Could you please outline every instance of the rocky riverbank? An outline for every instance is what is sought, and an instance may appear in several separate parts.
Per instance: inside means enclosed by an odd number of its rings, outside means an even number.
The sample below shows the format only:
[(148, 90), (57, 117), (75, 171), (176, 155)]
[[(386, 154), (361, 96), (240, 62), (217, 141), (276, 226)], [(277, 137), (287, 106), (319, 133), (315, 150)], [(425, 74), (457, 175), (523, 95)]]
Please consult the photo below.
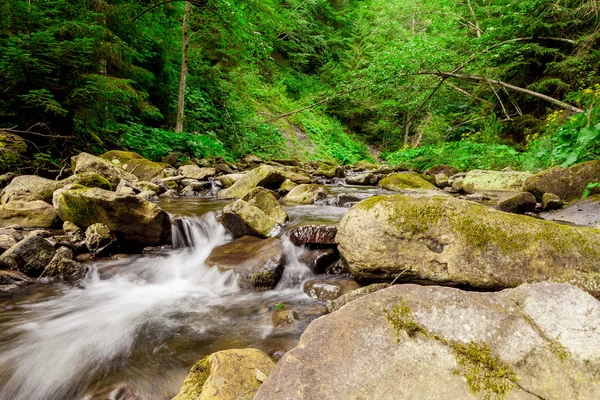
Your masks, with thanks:
[[(349, 168), (322, 162), (302, 163), (296, 160), (264, 161), (251, 155), (235, 165), (222, 159), (156, 163), (130, 152), (112, 151), (97, 157), (84, 152), (72, 158), (71, 176), (60, 180), (10, 174), (0, 177), (0, 290), (18, 292), (23, 285), (61, 281), (78, 282), (86, 275), (90, 259), (138, 253), (152, 247), (186, 246), (190, 243), (173, 243), (172, 230), (181, 230), (185, 221), (164, 211), (159, 204), (169, 198), (216, 199), (226, 201), (219, 220), (234, 239), (213, 248), (204, 264), (232, 275), (244, 291), (268, 291), (278, 287), (293, 267), (285, 252), (288, 241), (303, 250), (297, 261), (311, 274), (297, 279), (308, 296), (319, 300), (330, 313), (311, 323), (296, 348), (282, 357), (252, 349), (231, 349), (208, 355), (193, 368), (176, 399), (275, 398), (312, 399), (366, 398), (592, 398), (600, 396), (600, 323), (600, 237), (597, 196), (579, 200), (590, 183), (600, 181), (600, 162), (593, 161), (565, 169), (557, 168), (535, 174), (516, 171), (472, 171), (461, 173), (443, 164), (423, 172), (362, 162)], [(339, 206), (348, 210), (339, 223), (306, 223), (290, 226), (290, 212), (294, 207)], [(273, 327), (294, 325), (301, 312), (283, 304), (272, 310)], [(341, 192), (336, 189), (350, 185), (361, 190)], [(139, 398), (132, 390), (124, 398)]]

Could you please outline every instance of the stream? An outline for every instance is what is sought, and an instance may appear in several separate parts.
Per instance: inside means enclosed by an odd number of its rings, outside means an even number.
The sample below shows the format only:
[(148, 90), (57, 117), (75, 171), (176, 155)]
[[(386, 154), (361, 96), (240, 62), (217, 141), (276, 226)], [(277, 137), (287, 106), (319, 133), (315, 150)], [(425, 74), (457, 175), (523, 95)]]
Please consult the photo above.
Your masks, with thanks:
[[(324, 303), (309, 297), (302, 291), (302, 282), (313, 275), (298, 259), (304, 250), (293, 245), (282, 231), (286, 263), (283, 276), (276, 289), (264, 292), (245, 292), (236, 285), (236, 277), (231, 271), (224, 273), (203, 264), (212, 249), (232, 239), (217, 219), (226, 202), (195, 197), (165, 200), (159, 204), (162, 208), (183, 221), (173, 231), (173, 248), (153, 249), (140, 255), (94, 261), (86, 278), (75, 286), (58, 283), (28, 286), (15, 293), (0, 294), (0, 399), (28, 400), (104, 399), (113, 390), (130, 391), (145, 400), (169, 399), (177, 393), (191, 366), (208, 354), (225, 349), (255, 347), (276, 358), (294, 347), (310, 322), (324, 313)], [(337, 223), (353, 202), (385, 191), (376, 188), (343, 186), (330, 186), (332, 194), (317, 205), (285, 207), (291, 219), (286, 229), (300, 223)], [(290, 306), (299, 314), (299, 320), (292, 324), (274, 329), (271, 317), (274, 308), (279, 302)]]

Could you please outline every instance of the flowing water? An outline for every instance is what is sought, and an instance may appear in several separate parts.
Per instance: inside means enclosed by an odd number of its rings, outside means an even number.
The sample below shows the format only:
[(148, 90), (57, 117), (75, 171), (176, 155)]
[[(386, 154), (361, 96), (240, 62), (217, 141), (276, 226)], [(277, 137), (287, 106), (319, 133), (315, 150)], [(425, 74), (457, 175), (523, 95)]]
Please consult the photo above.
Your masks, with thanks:
[[(161, 203), (162, 208), (180, 216), (173, 233), (173, 247), (120, 260), (106, 260), (93, 263), (86, 278), (77, 285), (55, 284), (29, 286), (17, 292), (0, 296), (0, 400), (29, 400), (105, 399), (97, 394), (115, 387), (125, 387), (143, 400), (168, 399), (177, 393), (191, 366), (205, 355), (222, 349), (254, 347), (276, 356), (293, 348), (311, 320), (323, 314), (325, 305), (309, 297), (302, 291), (302, 283), (313, 275), (298, 259), (303, 251), (283, 237), (286, 263), (283, 276), (276, 289), (264, 292), (247, 292), (238, 288), (235, 274), (207, 267), (204, 262), (214, 247), (232, 239), (216, 218), (225, 203), (206, 199), (181, 199)], [(286, 207), (293, 225), (302, 222), (337, 222), (349, 208), (323, 205)], [(280, 303), (290, 305), (299, 315), (299, 321), (274, 329), (271, 319), (273, 308)]]

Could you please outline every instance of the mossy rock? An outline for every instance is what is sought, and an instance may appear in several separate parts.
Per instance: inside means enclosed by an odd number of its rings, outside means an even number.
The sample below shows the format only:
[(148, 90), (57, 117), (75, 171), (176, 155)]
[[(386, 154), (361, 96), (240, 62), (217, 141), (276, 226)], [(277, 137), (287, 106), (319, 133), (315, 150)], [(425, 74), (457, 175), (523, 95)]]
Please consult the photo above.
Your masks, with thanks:
[(316, 184), (300, 184), (293, 188), (281, 201), (284, 203), (309, 204), (313, 204), (317, 200), (324, 198), (329, 192), (325, 186)]
[(228, 188), (218, 192), (217, 197), (220, 199), (238, 199), (244, 196), (253, 189), (259, 186), (267, 188), (277, 188), (286, 179), (282, 171), (279, 170), (272, 166), (266, 165), (262, 165), (246, 173), (237, 179), (235, 183)]
[(379, 168), (379, 165), (378, 165), (366, 160), (362, 160), (353, 165), (353, 169), (357, 171), (365, 171), (374, 170)]
[(2, 192), (2, 196), (0, 199), (0, 204), (4, 204), (10, 202), (18, 200), (25, 201), (33, 201), (40, 200), (51, 204), (54, 191), (70, 184), (77, 184), (89, 187), (96, 187), (107, 190), (111, 190), (112, 186), (109, 181), (98, 174), (93, 172), (83, 172), (59, 181), (52, 180), (33, 175), (25, 175), (14, 178), (11, 182)]
[(341, 220), (336, 238), (339, 250), (354, 277), (363, 281), (391, 281), (449, 285), (489, 290), (518, 286), (522, 283), (548, 281), (571, 283), (595, 295), (600, 295), (600, 265), (597, 261), (600, 256), (600, 230), (562, 225), (529, 217), (497, 211), (482, 205), (450, 197), (416, 196), (395, 195), (391, 196), (376, 196), (361, 202), (351, 209)]
[(187, 178), (191, 179), (204, 180), (208, 179), (209, 177), (213, 177), (216, 173), (216, 169), (207, 167), (202, 168), (195, 164), (191, 163), (179, 167), (180, 174)]
[(160, 209), (157, 205), (132, 195), (121, 194), (96, 188), (88, 188), (78, 185), (70, 185), (56, 191), (53, 197), (53, 204), (57, 214), (62, 220), (71, 222), (83, 229), (97, 223), (105, 224), (117, 237), (127, 243), (139, 246), (147, 246), (165, 244), (170, 238), (170, 218), (168, 214)]
[(468, 193), (473, 193), (481, 191), (529, 191), (524, 189), (525, 181), (533, 175), (529, 172), (517, 171), (499, 171), (477, 170), (473, 170), (468, 172), (463, 180), (462, 189)]
[(311, 177), (304, 173), (297, 172), (291, 171), (285, 171), (284, 169), (283, 173), (286, 180), (289, 180), (297, 184), (310, 184), (315, 182), (315, 180), (311, 178)]
[(245, 175), (245, 173), (231, 173), (233, 174), (229, 174), (223, 175), (218, 178), (221, 182), (222, 183), (224, 188), (229, 188)]
[(288, 179), (287, 179), (281, 184), (280, 189), (286, 192), (288, 192), (292, 190), (293, 188), (297, 186), (297, 184)]
[(385, 400), (408, 399), (564, 399), (571, 400), (600, 398), (600, 381), (597, 377), (600, 369), (600, 302), (585, 292), (567, 284), (538, 283), (498, 292), (469, 292), (441, 286), (395, 285), (355, 299), (336, 311), (312, 321), (301, 337), (298, 346), (285, 354), (256, 393), (255, 400), (312, 399), (370, 399)]
[(378, 185), (387, 190), (394, 191), (417, 190), (438, 190), (435, 186), (418, 175), (411, 173), (397, 173), (380, 180)]
[(0, 130), (0, 173), (7, 172), (13, 167), (19, 164), (22, 156), (27, 150), (27, 144), (20, 136), (4, 130)]
[(276, 227), (278, 225), (276, 221), (259, 208), (241, 199), (224, 207), (221, 222), (226, 229), (235, 237), (240, 237), (248, 235), (264, 238), (269, 237)]
[(16, 200), (0, 205), (0, 228), (17, 228), (21, 229), (28, 228), (34, 228), (45, 229), (56, 228), (60, 226), (58, 217), (55, 212), (53, 206), (41, 200), (27, 201)]
[(136, 176), (139, 180), (150, 181), (155, 178), (165, 178), (164, 168), (170, 165), (167, 163), (159, 163), (151, 161), (136, 153), (127, 151), (112, 150), (100, 156), (102, 158), (112, 163), (117, 159), (119, 166)]
[(245, 236), (225, 244), (214, 248), (205, 262), (206, 266), (211, 267), (215, 266), (224, 271), (232, 270), (239, 274), (239, 283), (241, 287), (259, 290), (273, 289), (276, 286), (281, 276), (283, 269), (283, 246), (280, 240), (274, 238), (262, 239), (251, 236)]
[(537, 174), (528, 178), (525, 183), (525, 190), (531, 192), (540, 202), (544, 193), (551, 193), (557, 195), (562, 201), (572, 201), (581, 197), (586, 188), (589, 183), (593, 183), (600, 182), (600, 161), (590, 161), (572, 166), (568, 168), (557, 167), (537, 173)]
[(44, 269), (51, 261), (55, 254), (55, 249), (47, 240), (39, 236), (31, 235), (9, 249), (0, 255), (0, 269), (10, 269), (19, 271), (31, 277), (38, 277), (42, 273)]
[(115, 189), (123, 178), (125, 181), (134, 182), (138, 180), (136, 176), (122, 168), (103, 158), (97, 157), (84, 152), (76, 156), (71, 157), (72, 170), (76, 174), (87, 172), (93, 172), (105, 177), (110, 183)]
[(173, 400), (251, 400), (262, 383), (261, 379), (269, 374), (271, 370), (275, 367), (275, 363), (261, 350), (249, 348), (250, 349), (235, 349), (220, 351), (212, 354), (195, 364), (185, 380), (179, 393)]
[(314, 176), (318, 176), (330, 179), (335, 178), (344, 178), (345, 174), (344, 168), (338, 165), (333, 166), (329, 166), (323, 165), (314, 172), (313, 173)]

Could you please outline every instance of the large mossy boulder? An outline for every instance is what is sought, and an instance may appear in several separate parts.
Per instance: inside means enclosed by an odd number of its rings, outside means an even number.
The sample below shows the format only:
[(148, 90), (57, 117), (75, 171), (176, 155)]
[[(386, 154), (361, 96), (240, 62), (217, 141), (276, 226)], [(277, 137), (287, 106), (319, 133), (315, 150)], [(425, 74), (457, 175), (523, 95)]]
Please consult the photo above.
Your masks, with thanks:
[(265, 238), (271, 236), (276, 230), (276, 228), (284, 224), (288, 219), (287, 213), (272, 194), (267, 190), (263, 188), (255, 188), (243, 197), (233, 203), (228, 205), (223, 209), (223, 213), (221, 221), (224, 227), (229, 230), (234, 237), (239, 237), (250, 235)]
[(473, 193), (483, 191), (524, 191), (524, 184), (527, 179), (533, 175), (529, 172), (515, 171), (499, 171), (477, 170), (472, 170), (467, 173), (462, 182), (462, 189), (467, 193)]
[(0, 200), (0, 204), (4, 204), (10, 202), (19, 200), (24, 201), (32, 201), (41, 200), (51, 204), (54, 191), (63, 187), (69, 184), (77, 184), (89, 187), (96, 187), (108, 190), (112, 189), (111, 183), (106, 179), (94, 172), (86, 172), (77, 174), (59, 181), (48, 179), (33, 175), (25, 175), (14, 178), (9, 185), (2, 190)]
[(53, 200), (54, 207), (58, 215), (62, 220), (71, 222), (83, 229), (97, 223), (105, 224), (119, 239), (133, 245), (146, 246), (165, 244), (170, 238), (170, 216), (156, 205), (133, 195), (120, 194), (96, 188), (88, 188), (75, 185), (71, 185), (55, 192)]
[(17, 200), (0, 205), (0, 228), (38, 228), (43, 229), (56, 228), (60, 226), (58, 217), (55, 212), (53, 206), (41, 200), (29, 201), (23, 201)]
[(588, 161), (590, 162), (581, 163), (568, 168), (557, 167), (543, 171), (535, 175), (528, 178), (525, 183), (525, 190), (531, 192), (538, 200), (542, 199), (543, 194), (550, 193), (557, 195), (564, 201), (571, 201), (580, 198), (587, 187), (588, 183), (600, 182), (600, 161)]
[(18, 243), (0, 255), (0, 269), (10, 269), (19, 271), (30, 277), (38, 277), (44, 270), (53, 258), (55, 254), (55, 248), (45, 239), (36, 235), (31, 235)]
[(600, 296), (600, 230), (568, 226), (520, 215), (505, 213), (471, 202), (450, 197), (415, 196), (395, 195), (373, 197), (361, 202), (344, 215), (339, 225), (336, 239), (340, 253), (348, 263), (351, 273), (358, 279), (364, 281), (391, 281), (449, 285), (490, 290), (514, 287), (527, 282), (553, 281), (571, 283)]
[(600, 302), (588, 294), (568, 284), (540, 283), (492, 293), (466, 292), (457, 289), (437, 286), (396, 285), (352, 301), (339, 310), (313, 321), (303, 334), (297, 347), (286, 353), (257, 392), (254, 400), (307, 400), (370, 399), (385, 400), (408, 399), (523, 399), (552, 399), (571, 400), (600, 398)]
[(235, 181), (229, 188), (219, 191), (217, 195), (218, 199), (238, 199), (244, 196), (253, 189), (259, 186), (267, 188), (277, 188), (286, 179), (282, 171), (268, 165), (263, 165), (246, 173)]
[(7, 131), (0, 129), (0, 172), (4, 172), (8, 169), (20, 163), (22, 155), (27, 151), (27, 145), (24, 139), (17, 135)]
[(76, 156), (71, 157), (72, 170), (74, 174), (78, 174), (86, 172), (94, 172), (104, 177), (110, 182), (115, 189), (123, 178), (125, 181), (134, 182), (138, 180), (136, 176), (122, 168), (105, 159), (83, 152)]
[(110, 162), (119, 166), (137, 177), (140, 181), (150, 181), (155, 178), (164, 178), (165, 176), (164, 168), (169, 166), (169, 164), (153, 162), (134, 152), (113, 150), (101, 155), (100, 157)]
[(202, 181), (214, 176), (216, 173), (216, 169), (208, 167), (200, 167), (195, 164), (191, 163), (179, 167), (180, 174), (189, 179), (194, 179)]
[(179, 393), (173, 400), (251, 400), (265, 378), (276, 365), (262, 350), (248, 348), (250, 349), (235, 349), (220, 351), (212, 354), (195, 364), (185, 380)]
[(325, 186), (316, 184), (300, 184), (291, 189), (287, 195), (283, 197), (281, 201), (284, 203), (309, 204), (313, 204), (317, 200), (324, 198), (329, 192)]
[(262, 239), (251, 236), (245, 236), (225, 244), (214, 248), (205, 262), (205, 266), (212, 267), (216, 266), (223, 271), (232, 270), (239, 275), (239, 283), (242, 288), (249, 288), (257, 290), (262, 290), (271, 289), (275, 287), (281, 277), (283, 269), (283, 246), (280, 240), (274, 238)]
[(379, 181), (379, 185), (384, 189), (392, 191), (421, 190), (438, 190), (435, 186), (418, 175), (411, 173), (396, 173), (385, 178)]

